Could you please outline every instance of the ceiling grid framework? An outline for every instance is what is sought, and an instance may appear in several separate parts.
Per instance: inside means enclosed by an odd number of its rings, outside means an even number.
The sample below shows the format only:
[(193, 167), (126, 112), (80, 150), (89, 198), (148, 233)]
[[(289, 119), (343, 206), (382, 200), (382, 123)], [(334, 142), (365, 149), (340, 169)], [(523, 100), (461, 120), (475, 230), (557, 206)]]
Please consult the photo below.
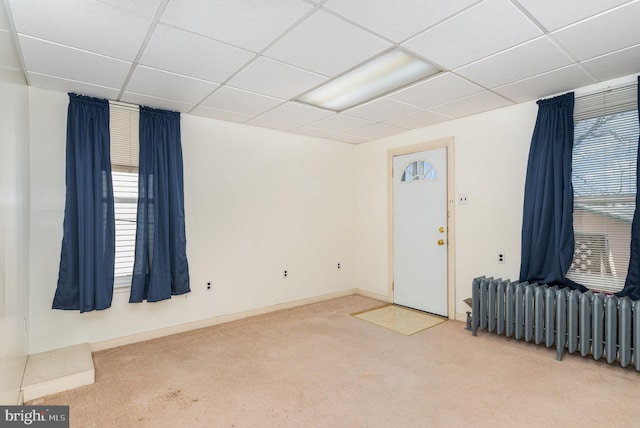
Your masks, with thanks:
[[(71, 92), (356, 144), (441, 122), (544, 97), (592, 84), (640, 72), (640, 34), (635, 27), (640, 20), (640, 0), (406, 0), (402, 2), (387, 0), (153, 0), (1, 0), (0, 5), (0, 80), (60, 91)], [(440, 73), (339, 113), (297, 102), (294, 98), (387, 51), (400, 48), (442, 69)]]

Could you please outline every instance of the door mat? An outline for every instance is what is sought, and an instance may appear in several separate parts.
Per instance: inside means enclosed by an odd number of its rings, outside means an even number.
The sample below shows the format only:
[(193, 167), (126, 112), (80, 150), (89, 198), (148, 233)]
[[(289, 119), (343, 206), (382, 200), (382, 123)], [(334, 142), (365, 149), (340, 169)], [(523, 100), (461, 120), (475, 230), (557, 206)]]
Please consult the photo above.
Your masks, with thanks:
[(362, 312), (351, 314), (355, 317), (386, 328), (399, 333), (409, 336), (444, 322), (446, 318), (407, 308), (395, 305), (388, 305), (376, 308)]

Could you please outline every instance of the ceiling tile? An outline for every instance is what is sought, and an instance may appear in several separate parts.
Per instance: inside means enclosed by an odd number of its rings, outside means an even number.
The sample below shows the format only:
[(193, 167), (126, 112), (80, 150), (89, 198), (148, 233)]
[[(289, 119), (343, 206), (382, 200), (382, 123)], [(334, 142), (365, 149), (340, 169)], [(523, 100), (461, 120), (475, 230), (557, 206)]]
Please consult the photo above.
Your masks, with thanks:
[(353, 144), (358, 144), (366, 142), (367, 140), (366, 138), (345, 134), (337, 134), (332, 138), (334, 139), (343, 142)]
[(185, 113), (189, 111), (194, 107), (193, 104), (184, 103), (177, 101), (160, 98), (129, 92), (125, 92), (122, 97), (121, 101), (134, 104), (160, 109)]
[(391, 98), (405, 102), (419, 107), (426, 108), (441, 104), (479, 92), (483, 90), (481, 87), (451, 73), (444, 73), (388, 96)]
[[(105, 87), (118, 88), (122, 85), (131, 67), (131, 63), (80, 50), (57, 44), (52, 43), (26, 36), (19, 36), (19, 42), (21, 46), (24, 60), (27, 71)], [(81, 68), (77, 64), (82, 64)]]
[(348, 132), (354, 129), (373, 124), (374, 122), (354, 117), (347, 116), (343, 114), (336, 114), (308, 125), (308, 127), (313, 129), (336, 133)]
[(222, 86), (201, 105), (221, 110), (239, 113), (246, 115), (250, 117), (258, 115), (284, 102), (284, 100), (261, 95), (254, 93), (245, 91), (227, 86)]
[(506, 99), (489, 91), (485, 91), (456, 101), (435, 107), (432, 110), (443, 115), (459, 118), (483, 112), (494, 109), (505, 107), (514, 104)]
[(304, 126), (328, 116), (335, 114), (329, 111), (293, 102), (288, 102), (277, 107), (246, 123), (257, 126), (261, 126), (283, 130), (290, 130)]
[(455, 70), (456, 73), (488, 88), (492, 88), (526, 78), (569, 65), (574, 62), (565, 54), (547, 37), (545, 36), (515, 47)]
[(13, 37), (9, 31), (0, 30), (0, 66), (11, 68), (21, 69), (22, 67), (15, 45)]
[(354, 137), (365, 138), (366, 140), (370, 140), (377, 139), (407, 131), (404, 129), (380, 123), (376, 123), (364, 127), (358, 128), (347, 133), (343, 133)]
[(577, 65), (567, 67), (503, 86), (494, 89), (494, 92), (498, 93), (516, 102), (525, 102), (550, 96), (592, 84), (596, 82), (590, 77)]
[(228, 82), (230, 86), (282, 99), (288, 100), (310, 89), (327, 80), (327, 78), (323, 76), (302, 70), (298, 68), (273, 60), (264, 57), (260, 57)]
[(337, 135), (333, 138), (336, 140), (344, 142), (342, 143), (357, 144), (366, 143), (368, 139), (361, 137), (356, 137), (355, 135), (343, 134), (335, 134)]
[(318, 138), (329, 139), (335, 141), (343, 142), (353, 144), (357, 144), (362, 143), (367, 141), (366, 139), (361, 137), (357, 137), (345, 134), (340, 134), (322, 130), (308, 127), (302, 127), (292, 131), (297, 134), (300, 134)]
[(422, 110), (412, 113), (385, 121), (385, 124), (407, 129), (412, 129), (424, 127), (443, 122), (451, 119), (451, 117), (440, 114), (427, 110)]
[(265, 52), (265, 55), (302, 68), (332, 77), (354, 67), (362, 62), (393, 46), (376, 36), (340, 19), (322, 11), (318, 11), (285, 36)]
[(134, 1), (128, 0), (97, 0), (97, 1), (134, 13), (141, 15), (148, 18), (154, 18), (163, 0), (138, 0)]
[(333, 11), (356, 23), (368, 28), (377, 33), (396, 42), (400, 42), (436, 24), (476, 2), (478, 0), (404, 0), (400, 3), (392, 0), (328, 0), (323, 6)]
[[(640, 17), (640, 0), (432, 0), (273, 0), (265, 1), (253, 0), (8, 0), (0, 1), (0, 79), (25, 84), (24, 62), (27, 80), (36, 87), (114, 99), (125, 90), (123, 101), (229, 121), (268, 127), (338, 141), (358, 143), (507, 105), (547, 97), (601, 81), (639, 73), (640, 67), (640, 32), (634, 30)], [(414, 85), (339, 114), (289, 100), (398, 43), (448, 70)], [(13, 17), (18, 27), (18, 47), (8, 28)], [(152, 34), (147, 32), (156, 17), (160, 19)], [(144, 39), (148, 42), (145, 51), (139, 51)], [(139, 58), (138, 64), (133, 69), (132, 58)]]
[(621, 50), (611, 54), (598, 57), (581, 63), (585, 69), (600, 81), (608, 80), (636, 73), (640, 70), (640, 44), (635, 46)]
[(254, 57), (254, 53), (219, 42), (188, 32), (164, 25), (158, 25), (151, 38), (140, 60), (140, 64), (218, 83), (222, 83)]
[(218, 87), (218, 84), (213, 83), (155, 69), (142, 66), (137, 66), (126, 88), (126, 91), (150, 96), (170, 99), (190, 104), (196, 104), (200, 102)]
[(169, 24), (247, 49), (257, 52), (262, 50), (271, 43), (282, 33), (313, 9), (312, 5), (299, 0), (255, 1), (202, 0), (174, 0), (169, 3), (162, 16), (161, 21)]
[(523, 7), (549, 31), (553, 31), (564, 26), (571, 24), (599, 13), (611, 8), (628, 2), (630, 0), (591, 0), (569, 1), (547, 0), (518, 0)]
[(192, 110), (190, 114), (226, 121), (230, 121), (239, 123), (243, 123), (247, 121), (253, 117), (253, 116), (243, 114), (239, 113), (221, 110), (207, 107), (199, 106)]
[(415, 111), (419, 110), (419, 108), (390, 98), (383, 97), (346, 111), (344, 114), (376, 122), (380, 122)]
[(0, 66), (0, 81), (2, 81), (19, 84), (27, 84), (22, 70), (10, 68), (7, 68)]
[(507, 0), (488, 0), (471, 8), (449, 20), (411, 39), (402, 45), (445, 68), (453, 69), (492, 54), (524, 42), (542, 34), (541, 30), (527, 18)]
[(296, 128), (295, 133), (309, 136), (319, 138), (329, 139), (336, 140), (338, 134), (324, 130), (308, 127)]
[(50, 41), (105, 55), (124, 60), (133, 61), (138, 52), (151, 24), (151, 20), (102, 3), (83, 0), (66, 0), (63, 5), (56, 1), (20, 0), (9, 0), (17, 32)]
[(633, 2), (628, 5), (615, 10), (581, 22), (553, 33), (552, 36), (557, 40), (579, 61), (589, 59), (613, 51), (635, 45), (640, 43), (640, 32), (637, 27), (640, 20), (640, 2)]
[(119, 94), (119, 89), (103, 87), (65, 79), (48, 76), (36, 73), (28, 73), (29, 75), (30, 84), (35, 87), (59, 91), (69, 93), (69, 92), (88, 96), (114, 100), (116, 100)]

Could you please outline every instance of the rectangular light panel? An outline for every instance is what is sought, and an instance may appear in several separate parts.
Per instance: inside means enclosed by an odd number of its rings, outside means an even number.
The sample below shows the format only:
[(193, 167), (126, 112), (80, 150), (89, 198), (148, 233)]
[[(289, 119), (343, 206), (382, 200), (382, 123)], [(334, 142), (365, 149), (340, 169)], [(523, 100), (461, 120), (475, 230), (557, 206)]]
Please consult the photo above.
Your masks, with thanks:
[(299, 96), (295, 100), (319, 107), (336, 111), (341, 111), (381, 96), (440, 72), (438, 68), (401, 49), (395, 49), (378, 56), (358, 67), (318, 87)]

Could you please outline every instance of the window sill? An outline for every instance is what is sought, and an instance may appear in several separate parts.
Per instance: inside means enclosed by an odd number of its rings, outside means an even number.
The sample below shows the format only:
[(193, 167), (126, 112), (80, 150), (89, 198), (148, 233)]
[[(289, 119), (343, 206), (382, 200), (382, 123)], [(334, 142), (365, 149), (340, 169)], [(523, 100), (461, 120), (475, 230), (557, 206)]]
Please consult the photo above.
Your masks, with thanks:
[(117, 285), (119, 286), (114, 286), (114, 290), (113, 293), (116, 294), (125, 293), (129, 293), (131, 288), (131, 286), (129, 285)]
[(114, 282), (114, 294), (129, 292), (131, 288), (132, 275), (127, 275), (129, 276), (116, 276)]

